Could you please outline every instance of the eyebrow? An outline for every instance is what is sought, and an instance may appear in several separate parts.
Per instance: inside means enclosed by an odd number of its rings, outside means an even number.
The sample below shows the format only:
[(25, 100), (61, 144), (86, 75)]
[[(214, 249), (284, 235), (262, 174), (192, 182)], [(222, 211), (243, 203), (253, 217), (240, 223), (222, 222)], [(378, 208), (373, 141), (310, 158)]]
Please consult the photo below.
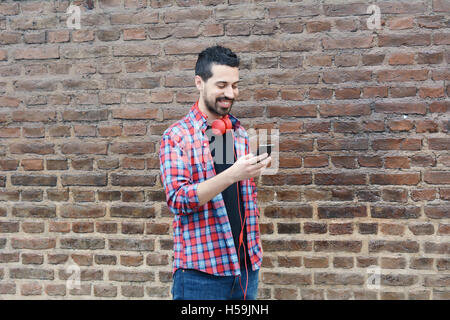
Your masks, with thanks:
[[(222, 83), (229, 83), (226, 81), (219, 81), (215, 82), (215, 84)], [(239, 80), (235, 82), (233, 83), (237, 83), (241, 81)]]

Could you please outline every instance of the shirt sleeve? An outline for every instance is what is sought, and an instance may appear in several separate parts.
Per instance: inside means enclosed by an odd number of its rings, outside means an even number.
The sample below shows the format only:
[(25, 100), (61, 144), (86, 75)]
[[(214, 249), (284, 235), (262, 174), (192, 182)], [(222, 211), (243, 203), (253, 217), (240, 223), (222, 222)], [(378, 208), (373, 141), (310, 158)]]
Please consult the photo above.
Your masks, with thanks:
[(187, 215), (193, 213), (199, 207), (198, 190), (199, 183), (191, 183), (190, 179), (189, 162), (187, 155), (183, 150), (179, 143), (175, 141), (169, 134), (164, 134), (161, 141), (159, 158), (160, 156), (160, 163), (161, 179), (165, 191), (167, 203), (169, 208), (174, 214), (181, 215)]
[(250, 181), (250, 183), (252, 187), (252, 196), (254, 203), (256, 212), (259, 217), (260, 215), (260, 213), (257, 204), (257, 187), (255, 183), (253, 178), (251, 178)]

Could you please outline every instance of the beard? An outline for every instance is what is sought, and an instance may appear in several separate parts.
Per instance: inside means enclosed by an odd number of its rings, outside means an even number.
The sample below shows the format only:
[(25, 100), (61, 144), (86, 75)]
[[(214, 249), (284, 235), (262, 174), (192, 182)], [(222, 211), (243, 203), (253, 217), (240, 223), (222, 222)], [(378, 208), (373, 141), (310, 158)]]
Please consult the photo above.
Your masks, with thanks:
[[(217, 98), (213, 101), (209, 101), (208, 99), (204, 99), (204, 102), (207, 109), (212, 113), (217, 115), (221, 117), (227, 114), (231, 111), (234, 101), (234, 99), (229, 99), (225, 97), (220, 97), (218, 98)], [(227, 100), (231, 102), (230, 106), (228, 108), (224, 108), (219, 105), (218, 102), (222, 100)]]

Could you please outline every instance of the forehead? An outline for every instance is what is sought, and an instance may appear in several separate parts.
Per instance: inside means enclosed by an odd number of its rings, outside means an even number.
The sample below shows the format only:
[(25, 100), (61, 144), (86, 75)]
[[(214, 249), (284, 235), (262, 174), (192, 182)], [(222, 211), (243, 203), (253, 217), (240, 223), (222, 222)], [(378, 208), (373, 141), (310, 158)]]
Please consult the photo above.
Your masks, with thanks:
[(211, 69), (213, 75), (211, 79), (214, 82), (220, 81), (224, 81), (233, 83), (239, 81), (239, 68), (237, 67), (232, 67), (225, 65), (223, 65), (213, 64), (211, 68)]

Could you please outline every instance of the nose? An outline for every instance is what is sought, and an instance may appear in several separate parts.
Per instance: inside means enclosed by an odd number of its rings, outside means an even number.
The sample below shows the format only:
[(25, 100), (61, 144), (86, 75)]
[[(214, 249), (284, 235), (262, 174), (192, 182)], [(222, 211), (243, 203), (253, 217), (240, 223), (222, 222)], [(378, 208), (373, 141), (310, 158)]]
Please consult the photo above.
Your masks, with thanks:
[(230, 100), (234, 100), (235, 96), (234, 95), (233, 88), (232, 90), (231, 86), (227, 86), (225, 92), (225, 98), (229, 99)]

